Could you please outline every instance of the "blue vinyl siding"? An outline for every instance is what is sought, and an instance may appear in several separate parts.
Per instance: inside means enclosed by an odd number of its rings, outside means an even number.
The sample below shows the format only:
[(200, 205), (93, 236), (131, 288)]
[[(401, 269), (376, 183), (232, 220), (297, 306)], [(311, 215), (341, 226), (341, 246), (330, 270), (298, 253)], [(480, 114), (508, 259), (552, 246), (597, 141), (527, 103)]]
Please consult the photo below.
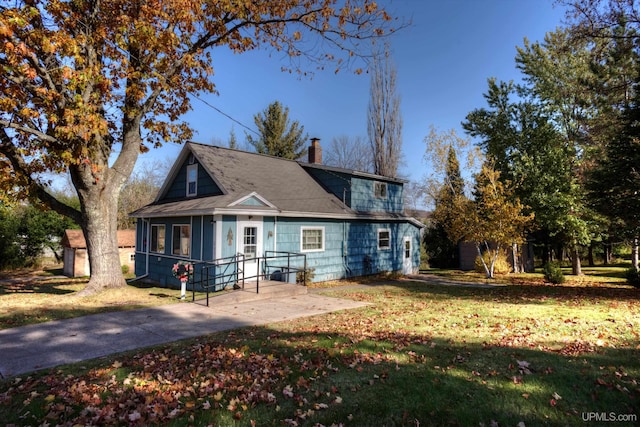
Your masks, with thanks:
[[(211, 230), (211, 224), (208, 228), (201, 217), (178, 217), (174, 218), (155, 218), (149, 221), (149, 228), (152, 225), (165, 225), (165, 249), (164, 253), (148, 253), (148, 279), (156, 282), (162, 286), (179, 287), (180, 283), (178, 279), (174, 278), (172, 274), (171, 268), (177, 261), (186, 259), (196, 262), (200, 260), (202, 250), (201, 239), (203, 228)], [(178, 256), (172, 254), (173, 240), (173, 234), (172, 230), (174, 225), (190, 225), (190, 235), (189, 258)], [(145, 275), (147, 253), (138, 252), (136, 255), (135, 271), (137, 276)], [(140, 236), (141, 232), (145, 227), (139, 227), (138, 235), (137, 239), (146, 239), (146, 236)], [(147, 244), (147, 250), (151, 249)]]
[[(323, 252), (306, 252), (308, 268), (314, 268), (314, 281), (324, 281), (384, 272), (402, 271), (403, 240), (405, 236), (411, 236), (413, 245), (413, 265), (417, 266), (419, 262), (419, 229), (411, 224), (403, 222), (397, 223), (381, 223), (338, 221), (329, 221), (302, 219), (279, 219), (277, 233), (278, 251), (300, 252), (301, 230), (303, 226), (323, 227), (325, 232), (325, 247)], [(378, 250), (378, 229), (388, 229), (391, 233), (391, 247), (387, 250)]]
[[(188, 160), (181, 165), (180, 169), (168, 190), (164, 198), (168, 200), (182, 199), (187, 197), (186, 193), (187, 177)], [(206, 172), (204, 168), (198, 163), (197, 197), (205, 196), (220, 195), (223, 193), (210, 176)]]
[(222, 228), (222, 235), (220, 239), (222, 247), (221, 253), (221, 257), (224, 258), (230, 257), (236, 255), (236, 247), (237, 249), (236, 241), (237, 221), (235, 216), (223, 216), (222, 219), (223, 223)]
[[(324, 250), (320, 251), (306, 252), (307, 267), (315, 269), (313, 281), (324, 281), (387, 272), (402, 271), (403, 242), (404, 236), (411, 236), (413, 245), (413, 266), (419, 265), (419, 228), (407, 222), (380, 222), (325, 220), (302, 218), (284, 218), (264, 217), (263, 222), (263, 251), (273, 250), (297, 253), (301, 252), (301, 235), (302, 227), (321, 227), (324, 231)], [(191, 224), (191, 261), (199, 262), (201, 247), (204, 260), (212, 260), (214, 251), (212, 242), (213, 232), (212, 216), (162, 219), (152, 219), (149, 224), (164, 224), (167, 232), (164, 254), (149, 253), (149, 271), (148, 278), (164, 286), (179, 288), (179, 281), (172, 276), (171, 268), (180, 258), (172, 255), (172, 225)], [(234, 256), (236, 252), (236, 239), (237, 221), (235, 216), (224, 216), (217, 221), (222, 221), (222, 234), (217, 240), (221, 247), (221, 256), (225, 258)], [(378, 250), (378, 233), (380, 229), (390, 230), (390, 249)], [(146, 254), (139, 251), (136, 255), (136, 276), (145, 274)], [(228, 274), (235, 270), (231, 267), (225, 267)], [(302, 267), (302, 260), (298, 259), (296, 267)], [(142, 226), (138, 228), (140, 234), (147, 226)], [(144, 237), (138, 235), (138, 242)], [(204, 244), (200, 241), (204, 237)]]
[(263, 251), (271, 251), (275, 250), (274, 244), (276, 243), (276, 238), (275, 234), (276, 222), (275, 217), (263, 217)]
[(329, 172), (321, 169), (307, 168), (306, 171), (328, 191), (336, 196), (348, 206), (351, 207), (351, 195), (352, 177), (348, 174), (331, 171)]
[[(395, 183), (362, 178), (358, 177), (354, 177), (352, 181), (352, 185), (351, 208), (358, 211), (369, 212), (377, 212), (400, 213), (403, 211), (403, 194), (402, 185)], [(387, 197), (383, 199), (375, 197), (374, 190), (374, 186), (376, 182), (384, 182), (387, 187)]]
[(212, 215), (207, 215), (209, 216), (204, 216), (202, 220), (203, 224), (203, 234), (202, 234), (204, 241), (202, 245), (200, 245), (202, 248), (202, 260), (212, 260), (215, 256), (213, 239), (215, 234), (214, 231), (215, 224), (213, 223), (214, 219)]
[(314, 268), (314, 281), (320, 281), (336, 279), (344, 277), (343, 258), (343, 240), (345, 225), (343, 222), (328, 221), (309, 219), (293, 219), (287, 218), (278, 220), (277, 231), (277, 245), (279, 251), (294, 252), (298, 253), (301, 252), (301, 230), (303, 226), (308, 227), (323, 227), (324, 231), (324, 250), (319, 252), (306, 252), (307, 262), (307, 268)]
[[(363, 212), (377, 212), (400, 213), (403, 211), (403, 186), (401, 183), (386, 181), (381, 177), (381, 180), (365, 177), (357, 176), (353, 176), (343, 173), (312, 168), (306, 168), (307, 172), (312, 176), (328, 191), (332, 193), (352, 209)], [(376, 182), (384, 182), (387, 187), (387, 196), (385, 199), (375, 198), (374, 187)]]

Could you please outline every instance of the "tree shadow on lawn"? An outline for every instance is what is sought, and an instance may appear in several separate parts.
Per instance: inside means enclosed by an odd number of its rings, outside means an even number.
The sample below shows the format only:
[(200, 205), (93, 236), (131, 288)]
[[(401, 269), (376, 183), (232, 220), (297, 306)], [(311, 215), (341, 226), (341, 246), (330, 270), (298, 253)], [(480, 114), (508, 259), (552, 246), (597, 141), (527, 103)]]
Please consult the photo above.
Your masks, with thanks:
[(5, 401), (0, 416), (11, 414), (7, 420), (26, 420), (19, 415), (36, 409), (22, 403), (35, 390), (41, 394), (39, 404), (50, 409), (49, 416), (58, 409), (68, 423), (85, 422), (79, 409), (74, 416), (63, 412), (68, 408), (83, 408), (92, 389), (101, 389), (102, 400), (91, 404), (101, 408), (108, 407), (121, 419), (130, 419), (132, 425), (173, 421), (173, 425), (215, 424), (243, 426), (256, 419), (258, 425), (281, 425), (287, 419), (301, 426), (321, 424), (422, 426), (429, 425), (491, 425), (493, 420), (500, 425), (584, 425), (584, 413), (640, 414), (639, 398), (640, 362), (634, 349), (609, 349), (570, 356), (533, 349), (458, 342), (410, 333), (389, 335), (385, 332), (358, 337), (357, 333), (317, 331), (312, 330), (324, 318), (316, 317), (292, 330), (275, 327), (250, 327), (119, 355), (38, 375), (7, 391), (9, 384), (0, 385)]
[(489, 287), (478, 287), (459, 285), (432, 283), (428, 281), (407, 280), (399, 281), (384, 281), (385, 285), (398, 287), (408, 292), (428, 294), (479, 300), (490, 300), (496, 302), (520, 303), (524, 304), (547, 303), (557, 300), (573, 300), (578, 299), (628, 301), (633, 302), (640, 301), (640, 289), (627, 286), (574, 286), (552, 285), (512, 285)]
[(73, 279), (69, 278), (63, 279), (54, 279), (49, 277), (33, 276), (28, 277), (22, 277), (0, 280), (0, 296), (12, 294), (41, 294), (62, 295), (77, 292), (77, 289), (63, 288), (67, 286), (82, 285), (86, 283), (87, 279)]

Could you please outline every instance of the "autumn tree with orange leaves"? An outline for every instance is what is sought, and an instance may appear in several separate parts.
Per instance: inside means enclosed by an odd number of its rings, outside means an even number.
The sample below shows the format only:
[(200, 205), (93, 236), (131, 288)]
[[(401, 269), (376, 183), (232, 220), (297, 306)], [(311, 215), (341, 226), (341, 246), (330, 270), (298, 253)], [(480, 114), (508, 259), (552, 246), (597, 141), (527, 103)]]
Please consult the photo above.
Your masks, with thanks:
[[(216, 93), (212, 51), (226, 48), (238, 54), (260, 48), (273, 49), (287, 53), (291, 59), (289, 70), (303, 73), (306, 66), (353, 68), (360, 52), (359, 42), (390, 33), (395, 23), (373, 0), (271, 0), (257, 1), (225, 0), (50, 0), (17, 0), (0, 5), (0, 127), (0, 187), (4, 198), (34, 197), (80, 224), (86, 236), (91, 274), (85, 293), (124, 285), (116, 242), (118, 193), (131, 174), (140, 153), (168, 142), (182, 142), (191, 138), (192, 130), (179, 117), (191, 109), (190, 94)], [(79, 211), (56, 199), (47, 189), (42, 173), (68, 171), (82, 205)]]

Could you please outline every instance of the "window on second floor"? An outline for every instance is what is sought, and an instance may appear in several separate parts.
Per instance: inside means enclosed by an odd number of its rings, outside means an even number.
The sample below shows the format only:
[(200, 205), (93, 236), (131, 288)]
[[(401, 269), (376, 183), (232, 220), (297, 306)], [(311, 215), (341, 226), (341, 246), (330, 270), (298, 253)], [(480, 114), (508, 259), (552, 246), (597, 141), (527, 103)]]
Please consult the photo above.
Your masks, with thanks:
[(198, 168), (198, 164), (191, 164), (187, 166), (187, 181), (186, 196), (193, 196), (197, 195), (197, 188)]
[(374, 194), (376, 198), (382, 199), (386, 199), (387, 197), (387, 184), (383, 182), (374, 182)]

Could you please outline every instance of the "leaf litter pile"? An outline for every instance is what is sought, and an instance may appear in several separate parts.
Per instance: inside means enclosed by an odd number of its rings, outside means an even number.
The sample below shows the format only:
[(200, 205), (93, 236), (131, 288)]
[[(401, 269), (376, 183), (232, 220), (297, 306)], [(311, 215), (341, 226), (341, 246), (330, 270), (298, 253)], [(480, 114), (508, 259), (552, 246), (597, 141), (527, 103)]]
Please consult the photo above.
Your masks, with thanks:
[(639, 309), (640, 296), (636, 290), (622, 287), (598, 288), (515, 286), (492, 289), (446, 288), (411, 282), (396, 282), (368, 289), (332, 289), (329, 294), (371, 302), (369, 307), (260, 327), (247, 328), (92, 362), (39, 374), (5, 380), (0, 390), (0, 419), (7, 419), (7, 425), (239, 425), (311, 426), (346, 425), (584, 425), (584, 414), (596, 413), (619, 416), (617, 425), (633, 425), (640, 413)]

